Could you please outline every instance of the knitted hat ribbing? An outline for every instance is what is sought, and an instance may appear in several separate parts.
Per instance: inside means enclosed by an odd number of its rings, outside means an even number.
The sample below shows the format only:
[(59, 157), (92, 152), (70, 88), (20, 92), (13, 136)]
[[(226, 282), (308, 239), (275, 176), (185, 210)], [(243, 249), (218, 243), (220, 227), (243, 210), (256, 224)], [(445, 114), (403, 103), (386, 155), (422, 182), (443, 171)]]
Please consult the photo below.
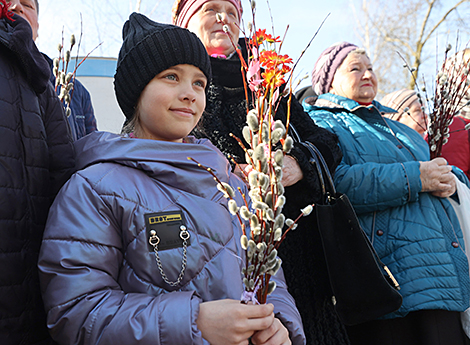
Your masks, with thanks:
[(211, 77), (211, 71), (210, 60), (206, 50), (197, 36), (186, 29), (171, 25), (154, 22), (145, 16), (137, 13), (132, 13), (123, 28), (123, 42), (118, 58), (116, 72), (114, 76), (114, 87), (117, 100), (124, 114), (128, 120), (132, 120), (140, 94), (148, 83), (159, 73), (173, 66), (180, 64), (188, 64), (196, 66), (204, 73), (209, 81)]
[(380, 102), (383, 105), (391, 108), (395, 110), (399, 113), (403, 113), (405, 108), (409, 108), (413, 102), (414, 102), (420, 99), (416, 91), (407, 89), (400, 89), (402, 90), (395, 91), (386, 95)]
[(356, 45), (346, 42), (341, 42), (333, 45), (324, 50), (316, 62), (312, 74), (312, 87), (314, 92), (318, 95), (324, 94), (329, 92), (334, 76), (336, 71), (347, 56), (352, 51), (358, 49)]

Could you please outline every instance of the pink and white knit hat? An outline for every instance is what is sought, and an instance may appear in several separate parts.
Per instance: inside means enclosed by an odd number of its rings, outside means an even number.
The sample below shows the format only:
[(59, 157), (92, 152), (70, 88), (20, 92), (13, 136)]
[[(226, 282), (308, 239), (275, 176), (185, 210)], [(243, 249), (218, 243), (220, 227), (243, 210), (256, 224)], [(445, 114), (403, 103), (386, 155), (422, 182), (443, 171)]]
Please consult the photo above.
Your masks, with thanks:
[[(176, 0), (173, 6), (172, 11), (172, 20), (173, 24), (185, 28), (187, 28), (188, 23), (191, 18), (205, 3), (211, 0)], [(238, 19), (241, 20), (243, 11), (242, 6), (240, 0), (224, 0), (233, 4), (238, 12)]]

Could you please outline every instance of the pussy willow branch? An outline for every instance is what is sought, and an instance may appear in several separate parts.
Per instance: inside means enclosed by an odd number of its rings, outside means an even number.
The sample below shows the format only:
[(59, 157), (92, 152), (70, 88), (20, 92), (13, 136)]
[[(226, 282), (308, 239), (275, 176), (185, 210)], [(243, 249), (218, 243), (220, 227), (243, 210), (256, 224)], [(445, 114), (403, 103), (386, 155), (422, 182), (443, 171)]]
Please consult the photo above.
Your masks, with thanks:
[[(211, 168), (203, 165), (193, 158), (191, 157), (187, 157), (188, 160), (194, 161), (197, 165), (205, 170), (212, 175), (213, 179), (223, 188), (225, 189), (225, 192), (229, 199), (234, 200), (233, 198), (227, 190), (224, 185), (220, 180), (213, 172)], [(241, 217), (238, 212), (236, 214), (242, 229), (243, 234), (246, 236), (245, 225), (241, 218)]]

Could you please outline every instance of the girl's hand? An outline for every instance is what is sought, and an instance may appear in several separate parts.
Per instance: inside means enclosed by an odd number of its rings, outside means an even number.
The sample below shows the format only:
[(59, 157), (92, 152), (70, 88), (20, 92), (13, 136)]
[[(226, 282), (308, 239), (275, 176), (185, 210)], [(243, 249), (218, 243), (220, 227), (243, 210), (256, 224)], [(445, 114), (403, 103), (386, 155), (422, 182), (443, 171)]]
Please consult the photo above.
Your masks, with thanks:
[(290, 345), (291, 343), (289, 336), (289, 332), (280, 321), (279, 319), (275, 318), (274, 321), (270, 327), (264, 330), (255, 332), (251, 339), (253, 344), (258, 345)]
[(273, 304), (259, 305), (250, 305), (242, 304), (237, 300), (225, 299), (201, 303), (199, 313), (197, 320), (197, 325), (203, 336), (211, 345), (248, 345), (248, 339), (257, 331), (261, 331), (270, 328), (274, 321)]

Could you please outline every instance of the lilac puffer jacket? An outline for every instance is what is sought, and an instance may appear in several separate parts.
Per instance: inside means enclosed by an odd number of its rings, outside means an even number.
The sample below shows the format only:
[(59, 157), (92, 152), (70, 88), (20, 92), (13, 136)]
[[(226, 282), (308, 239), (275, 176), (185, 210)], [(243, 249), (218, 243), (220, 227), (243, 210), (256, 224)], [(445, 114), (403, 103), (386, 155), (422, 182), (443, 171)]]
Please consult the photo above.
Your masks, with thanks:
[[(230, 166), (222, 154), (208, 141), (191, 138), (189, 143), (174, 143), (151, 140), (124, 138), (115, 134), (96, 132), (76, 142), (76, 150), (81, 153), (77, 158), (78, 171), (59, 193), (49, 215), (39, 261), (41, 283), (48, 319), (48, 326), (54, 339), (63, 344), (206, 344), (196, 324), (200, 302), (229, 298), (239, 300), (243, 290), (241, 272), (243, 262), (239, 242), (241, 231), (238, 220), (229, 213), (226, 199), (218, 189), (211, 175), (186, 158), (190, 157), (211, 168), (221, 181), (245, 189), (243, 182), (230, 172)], [(150, 230), (169, 215), (180, 220), (190, 233), (186, 256), (187, 262), (180, 283), (173, 287), (164, 280), (156, 262), (155, 253), (149, 245)], [(281, 270), (276, 277), (278, 286), (267, 302), (275, 304), (275, 314), (289, 330), (293, 344), (304, 344), (304, 337), (300, 318), (292, 298), (287, 291)], [(184, 253), (182, 241), (176, 240), (175, 248), (158, 250), (162, 269), (168, 281), (175, 282), (181, 272)]]

